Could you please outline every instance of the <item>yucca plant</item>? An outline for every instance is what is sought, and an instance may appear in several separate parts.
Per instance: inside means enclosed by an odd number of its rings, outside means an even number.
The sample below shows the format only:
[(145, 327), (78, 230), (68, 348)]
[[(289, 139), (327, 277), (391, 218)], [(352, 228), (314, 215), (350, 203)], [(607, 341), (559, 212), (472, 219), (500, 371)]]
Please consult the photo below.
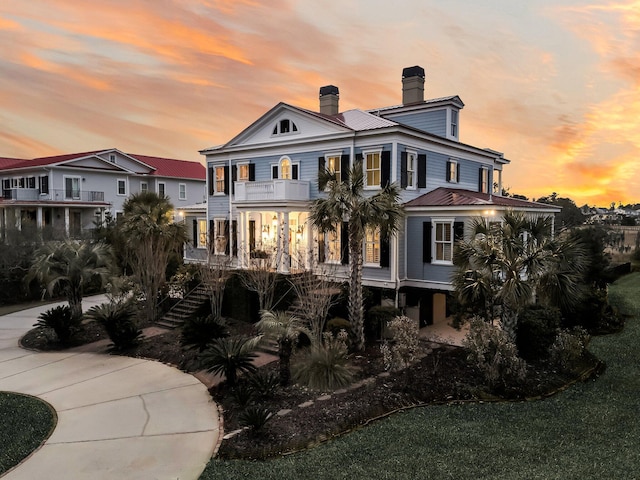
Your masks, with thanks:
[(226, 378), (227, 386), (232, 387), (236, 385), (239, 372), (251, 373), (256, 370), (253, 360), (257, 357), (256, 348), (260, 337), (254, 338), (228, 337), (214, 340), (208, 344), (206, 349), (200, 354), (200, 360), (202, 368), (213, 374), (223, 374)]
[(264, 407), (253, 405), (248, 407), (239, 414), (238, 421), (241, 426), (250, 428), (255, 431), (261, 431), (267, 422), (273, 418), (273, 412)]
[(339, 335), (336, 339), (330, 334), (324, 334), (324, 343), (313, 343), (310, 348), (302, 354), (294, 365), (293, 377), (296, 382), (310, 388), (323, 391), (334, 390), (349, 385), (353, 378), (353, 371), (348, 362), (346, 342)]
[(75, 333), (80, 329), (81, 319), (73, 316), (70, 307), (65, 305), (52, 308), (40, 314), (37, 323), (33, 326), (40, 327), (45, 327), (53, 329), (60, 343), (67, 346)]
[(133, 305), (129, 302), (113, 302), (94, 306), (87, 311), (86, 317), (96, 321), (103, 325), (109, 337), (113, 343), (112, 348), (118, 350), (124, 350), (133, 347), (139, 342), (142, 332), (138, 327), (135, 317), (136, 313)]
[(229, 336), (224, 320), (215, 318), (211, 315), (208, 316), (201, 316), (191, 317), (187, 319), (182, 327), (181, 338), (181, 343), (183, 347), (203, 352), (212, 340)]

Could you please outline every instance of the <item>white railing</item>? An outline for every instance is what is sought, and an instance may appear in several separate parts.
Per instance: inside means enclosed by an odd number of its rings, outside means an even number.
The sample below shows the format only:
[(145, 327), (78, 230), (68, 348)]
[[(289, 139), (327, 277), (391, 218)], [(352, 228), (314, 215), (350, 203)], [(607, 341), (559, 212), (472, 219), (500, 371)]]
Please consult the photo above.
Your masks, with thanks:
[(270, 181), (234, 182), (235, 197), (235, 201), (241, 202), (266, 201), (309, 200), (309, 194), (310, 182), (297, 180), (287, 180), (279, 179)]

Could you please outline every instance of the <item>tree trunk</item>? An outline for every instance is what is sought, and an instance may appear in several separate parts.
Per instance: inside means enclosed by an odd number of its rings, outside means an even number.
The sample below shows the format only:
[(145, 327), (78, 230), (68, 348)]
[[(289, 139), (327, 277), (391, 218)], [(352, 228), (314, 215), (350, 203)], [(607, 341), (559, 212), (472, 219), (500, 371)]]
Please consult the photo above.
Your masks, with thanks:
[(291, 339), (285, 338), (280, 341), (279, 356), (279, 370), (280, 386), (286, 386), (289, 384), (291, 376), (290, 369), (290, 360), (292, 353), (292, 347), (293, 347)]
[(509, 340), (515, 344), (516, 342), (516, 338), (518, 318), (518, 310), (511, 307), (503, 304), (502, 306), (501, 325), (502, 330), (507, 334)]
[(363, 351), (365, 347), (363, 295), (362, 280), (363, 259), (362, 261), (362, 237), (357, 230), (349, 222), (349, 242), (350, 268), (349, 297), (348, 302), (349, 320), (351, 324), (351, 337), (353, 348), (357, 351)]
[(80, 319), (82, 316), (82, 291), (79, 289), (75, 289), (71, 288), (68, 292), (67, 297), (72, 317), (75, 319)]

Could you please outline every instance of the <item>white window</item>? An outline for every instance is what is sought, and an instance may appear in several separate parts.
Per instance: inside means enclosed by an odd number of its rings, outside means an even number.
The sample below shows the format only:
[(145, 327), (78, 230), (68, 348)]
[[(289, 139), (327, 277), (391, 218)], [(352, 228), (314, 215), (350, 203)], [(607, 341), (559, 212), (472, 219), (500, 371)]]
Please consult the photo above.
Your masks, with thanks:
[(447, 163), (447, 181), (451, 183), (456, 183), (458, 182), (459, 174), (458, 163), (456, 160), (452, 160), (450, 159)]
[(292, 121), (288, 119), (282, 119), (275, 125), (272, 131), (272, 135), (277, 135), (288, 134), (298, 132), (297, 125)]
[(375, 151), (363, 152), (364, 156), (365, 182), (365, 187), (372, 188), (376, 188), (380, 187), (381, 179), (381, 151)]
[(456, 110), (452, 110), (451, 113), (451, 136), (457, 138), (458, 132), (458, 111)]
[(336, 182), (341, 182), (341, 174), (342, 176), (341, 167), (341, 154), (330, 154), (325, 156), (326, 167), (328, 171), (332, 173), (335, 178)]
[(335, 224), (335, 231), (330, 231), (326, 233), (326, 247), (327, 251), (326, 260), (328, 262), (337, 263), (341, 263), (341, 224)]
[(127, 194), (126, 184), (126, 180), (124, 179), (117, 179), (117, 193), (118, 195), (123, 196)]
[(224, 255), (226, 250), (227, 242), (227, 238), (225, 235), (225, 229), (226, 219), (215, 219), (215, 241), (214, 250), (215, 254)]
[(380, 261), (380, 229), (367, 228), (365, 232), (365, 243), (364, 247), (365, 251), (364, 258), (364, 264), (379, 265)]
[(480, 169), (480, 185), (479, 185), (481, 194), (482, 193), (489, 193), (489, 173), (488, 169), (484, 167)]
[(115, 163), (116, 161), (116, 155), (114, 154), (110, 154), (109, 156), (109, 160), (111, 163)]
[(215, 166), (215, 188), (216, 194), (225, 194), (225, 171), (224, 166)]
[(197, 219), (197, 236), (198, 234), (197, 243), (197, 248), (206, 248), (208, 241), (207, 223), (208, 223), (206, 219)]
[(239, 165), (238, 166), (238, 181), (242, 181), (244, 182), (249, 181), (249, 173), (250, 169), (249, 164), (241, 164)]
[(416, 178), (416, 174), (417, 154), (416, 152), (407, 152), (407, 189), (415, 189), (416, 187), (415, 182)]
[(493, 170), (493, 193), (498, 195), (502, 195), (502, 171), (500, 170)]
[(26, 182), (26, 188), (34, 189), (35, 187), (35, 177), (27, 177)]
[(291, 179), (291, 162), (289, 158), (285, 157), (280, 162), (280, 173), (279, 178), (284, 179)]
[(140, 181), (140, 192), (148, 192), (148, 184), (146, 181), (142, 181), (141, 183)]
[(166, 186), (164, 182), (158, 182), (158, 195), (160, 198), (164, 198), (165, 196), (166, 190)]
[(432, 222), (434, 235), (433, 236), (433, 263), (452, 264), (453, 246), (454, 241), (453, 228), (453, 219), (439, 219)]
[(179, 183), (179, 200), (186, 200), (187, 198), (186, 184), (184, 183)]
[(65, 199), (80, 199), (80, 177), (68, 177), (64, 176), (65, 186)]

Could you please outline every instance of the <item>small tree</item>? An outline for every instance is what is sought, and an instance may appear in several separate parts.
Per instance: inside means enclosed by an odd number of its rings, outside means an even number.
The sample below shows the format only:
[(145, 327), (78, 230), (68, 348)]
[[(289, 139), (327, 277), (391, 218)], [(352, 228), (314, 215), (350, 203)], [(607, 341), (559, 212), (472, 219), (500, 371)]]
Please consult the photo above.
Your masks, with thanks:
[(304, 334), (312, 339), (312, 334), (306, 327), (303, 321), (294, 316), (282, 311), (273, 312), (269, 311), (261, 311), (261, 319), (256, 325), (257, 329), (266, 336), (275, 339), (278, 344), (280, 379), (280, 384), (284, 386), (288, 385), (291, 377), (290, 368), (290, 361), (293, 350), (300, 334)]
[(218, 320), (222, 318), (222, 308), (224, 297), (224, 293), (227, 282), (231, 275), (231, 257), (224, 255), (213, 255), (209, 254), (206, 263), (199, 266), (199, 272), (202, 283), (206, 290), (209, 296), (211, 308), (211, 313), (214, 319)]
[(418, 322), (405, 316), (398, 316), (388, 323), (388, 329), (391, 334), (391, 342), (384, 342), (381, 348), (385, 369), (390, 370), (399, 370), (405, 368), (415, 361), (419, 348), (419, 331)]
[(241, 282), (247, 290), (255, 292), (258, 296), (259, 306), (259, 310), (271, 310), (274, 305), (278, 274), (271, 266), (272, 260), (269, 255), (265, 253), (266, 258), (252, 258), (248, 267), (241, 272), (240, 277)]
[(207, 371), (214, 374), (223, 374), (226, 378), (226, 382), (229, 387), (233, 387), (237, 384), (238, 372), (252, 373), (256, 371), (256, 367), (253, 362), (257, 355), (255, 351), (259, 338), (255, 339), (251, 339), (239, 337), (228, 337), (216, 339), (210, 343), (200, 357), (201, 365)]

